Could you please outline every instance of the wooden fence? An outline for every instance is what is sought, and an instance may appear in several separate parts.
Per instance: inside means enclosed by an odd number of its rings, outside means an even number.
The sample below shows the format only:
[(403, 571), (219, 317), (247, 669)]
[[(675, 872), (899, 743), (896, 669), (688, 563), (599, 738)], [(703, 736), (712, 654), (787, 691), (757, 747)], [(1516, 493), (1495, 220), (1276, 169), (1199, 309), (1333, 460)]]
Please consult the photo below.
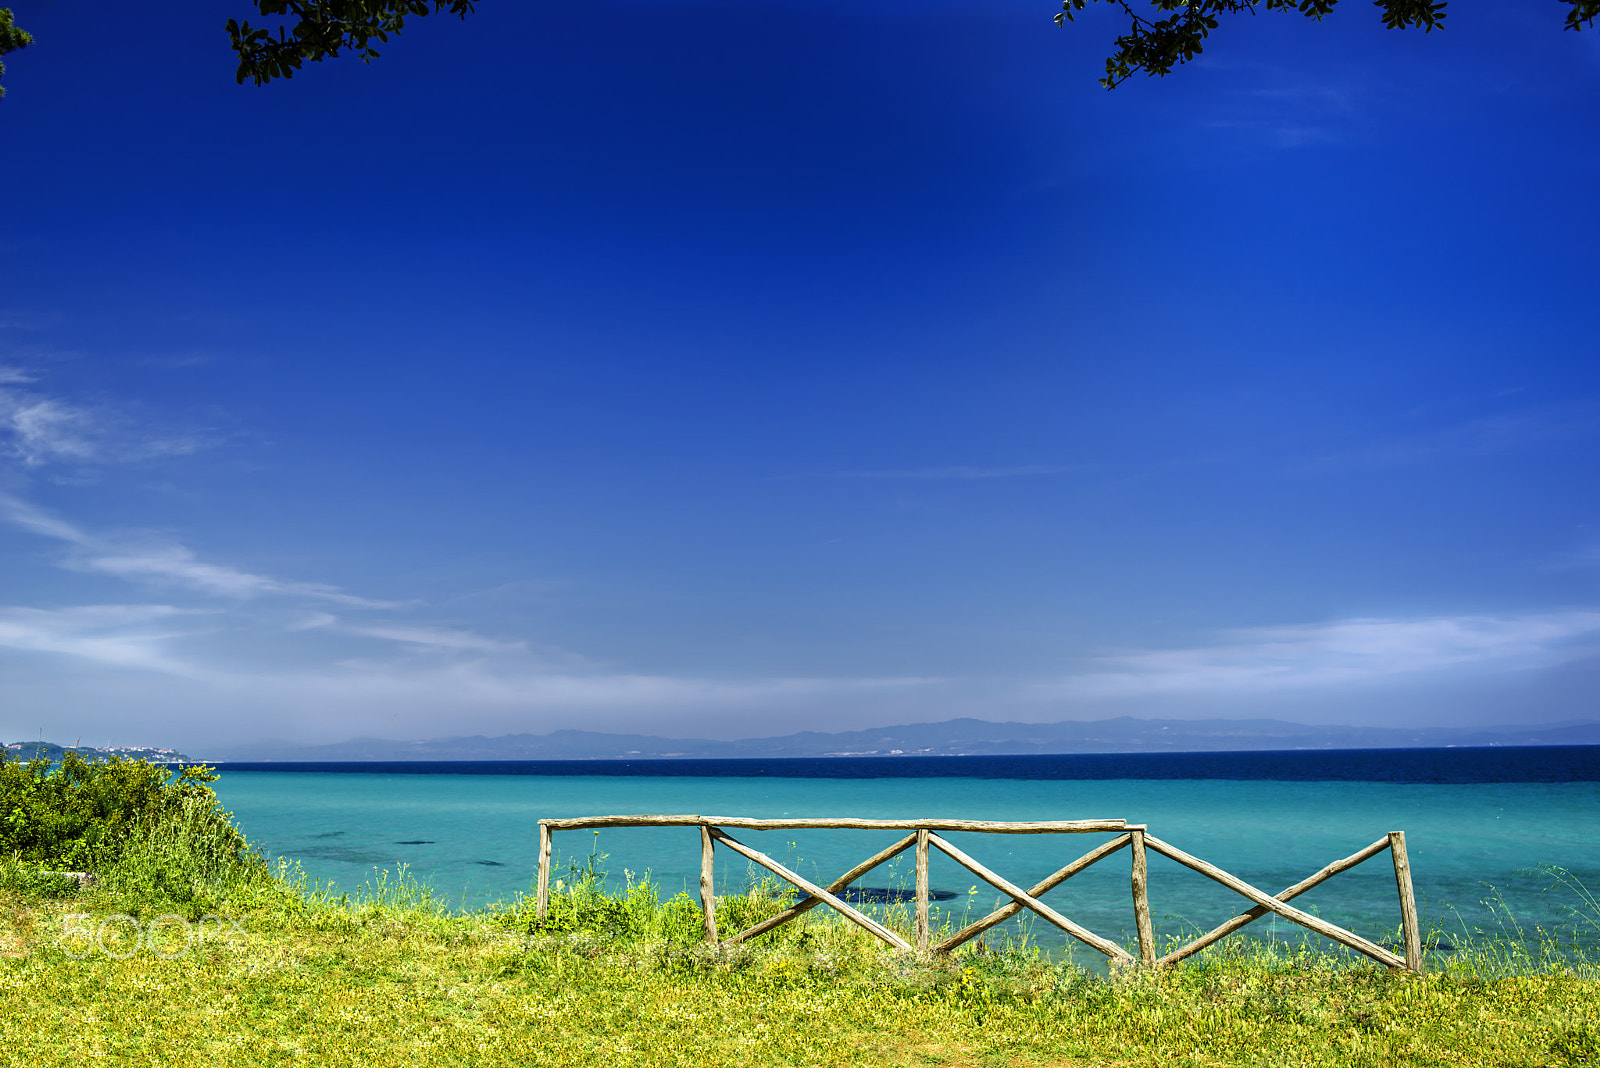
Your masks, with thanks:
[[(1394, 830), (1358, 852), (1334, 862), (1274, 896), (1148, 833), (1147, 828), (1118, 819), (1016, 822), (929, 819), (901, 820), (842, 818), (768, 819), (690, 815), (618, 815), (540, 820), (537, 915), (547, 917), (553, 836), (555, 831), (625, 827), (698, 826), (701, 837), (700, 889), (706, 942), (719, 944), (713, 876), (717, 844), (759, 865), (798, 888), (806, 896), (777, 915), (720, 940), (731, 945), (765, 933), (824, 903), (899, 951), (944, 954), (1026, 908), (1079, 941), (1106, 955), (1114, 966), (1167, 967), (1237, 931), (1270, 912), (1357, 951), (1390, 968), (1421, 972), (1420, 936), (1404, 832)], [(1288, 904), (1293, 898), (1386, 850), (1391, 851), (1400, 905), (1405, 956)], [(1154, 851), (1219, 883), (1252, 902), (1252, 907), (1189, 943), (1157, 958), (1147, 888), (1147, 851)], [(811, 882), (763, 853), (734, 839), (726, 828), (757, 830), (824, 829), (898, 830), (909, 833), (824, 886)], [(1131, 852), (1131, 885), (1137, 940), (1137, 958), (1115, 942), (1091, 932), (1040, 900), (1042, 895), (1125, 847)], [(985, 866), (945, 839), (940, 832), (970, 832), (1000, 834), (1111, 834), (1115, 835), (1026, 890)], [(928, 864), (930, 849), (937, 849), (1011, 899), (1010, 903), (934, 944), (930, 935)], [(839, 896), (858, 878), (909, 849), (915, 849), (915, 946)]]

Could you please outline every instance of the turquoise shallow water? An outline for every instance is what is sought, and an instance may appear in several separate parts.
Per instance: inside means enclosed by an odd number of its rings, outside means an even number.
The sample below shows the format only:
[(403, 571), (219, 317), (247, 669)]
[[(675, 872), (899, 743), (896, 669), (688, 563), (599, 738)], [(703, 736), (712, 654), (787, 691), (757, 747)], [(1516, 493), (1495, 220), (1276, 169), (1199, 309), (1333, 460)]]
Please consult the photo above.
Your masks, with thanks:
[[(1436, 924), (1448, 938), (1466, 926), (1501, 931), (1500, 912), (1483, 904), (1499, 897), (1531, 938), (1537, 926), (1593, 942), (1597, 931), (1571, 919), (1576, 895), (1552, 891), (1539, 866), (1559, 864), (1591, 888), (1600, 889), (1600, 782), (1440, 784), (1191, 780), (862, 779), (273, 772), (228, 770), (215, 787), (251, 840), (266, 854), (298, 860), (309, 878), (348, 891), (402, 864), (453, 904), (470, 908), (531, 889), (537, 860), (537, 818), (618, 813), (676, 812), (758, 816), (954, 817), (1003, 820), (1120, 817), (1273, 893), (1393, 830), (1406, 830), (1424, 927)], [(668, 894), (696, 887), (700, 844), (692, 828), (566, 832), (554, 838), (559, 867), (598, 847), (613, 880), (648, 872)], [(1388, 939), (1399, 923), (1392, 869), (1386, 853), (1300, 897), (1296, 903), (1367, 936)], [(1151, 856), (1150, 894), (1158, 938), (1209, 928), (1245, 907), (1242, 898), (1158, 856)], [(824, 882), (895, 839), (888, 831), (744, 832), (738, 838)], [(1050, 893), (1051, 904), (1096, 931), (1128, 944), (1133, 940), (1126, 850)], [(952, 835), (957, 846), (1024, 886), (1104, 840), (1098, 835), (989, 836)], [(955, 918), (992, 909), (997, 894), (986, 886), (969, 895), (974, 878), (938, 854), (931, 865), (932, 886), (959, 893), (947, 906)], [(719, 888), (732, 892), (749, 884), (750, 872), (742, 858), (719, 852)], [(905, 885), (911, 879), (908, 854), (897, 869), (879, 869), (862, 886)], [(1034, 926), (1042, 944), (1059, 942)]]

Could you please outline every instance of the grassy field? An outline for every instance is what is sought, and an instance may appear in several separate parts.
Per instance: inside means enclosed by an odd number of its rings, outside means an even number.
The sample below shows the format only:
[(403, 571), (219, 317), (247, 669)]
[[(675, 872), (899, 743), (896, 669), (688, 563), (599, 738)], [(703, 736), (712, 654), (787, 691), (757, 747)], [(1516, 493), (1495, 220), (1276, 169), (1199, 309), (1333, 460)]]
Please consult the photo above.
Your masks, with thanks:
[[(1600, 1064), (1600, 968), (1569, 953), (1515, 949), (1487, 940), (1433, 960), (1425, 976), (1393, 974), (1314, 945), (1234, 941), (1167, 973), (1100, 978), (1017, 945), (966, 949), (941, 964), (896, 955), (841, 922), (815, 912), (753, 945), (715, 952), (699, 944), (699, 909), (685, 898), (662, 901), (648, 884), (609, 897), (581, 873), (561, 884), (547, 922), (536, 921), (526, 900), (466, 915), (451, 913), (403, 875), (350, 899), (309, 891), (293, 871), (274, 870), (236, 845), (192, 786), (186, 796), (118, 839), (88, 889), (19, 859), (0, 860), (0, 1060), (7, 1064), (638, 1065), (1415, 1065), (1536, 1066)], [(728, 930), (782, 907), (769, 886), (719, 903)]]
[[(699, 918), (688, 900), (659, 902), (648, 888), (614, 899), (581, 886), (557, 896), (552, 927), (542, 930), (522, 907), (451, 916), (413, 886), (390, 887), (358, 900), (328, 899), (272, 878), (200, 910), (101, 888), (60, 897), (8, 892), (0, 951), (0, 1055), (12, 1064), (319, 1064), (786, 1065), (1078, 1064), (1091, 1065), (1572, 1065), (1600, 1063), (1600, 984), (1589, 967), (1484, 954), (1411, 978), (1303, 947), (1250, 943), (1164, 974), (1106, 980), (1017, 949), (964, 954), (938, 967), (895, 956), (825, 916), (760, 945), (717, 954), (693, 942)], [(723, 902), (729, 923), (770, 913), (778, 905), (760, 893)]]

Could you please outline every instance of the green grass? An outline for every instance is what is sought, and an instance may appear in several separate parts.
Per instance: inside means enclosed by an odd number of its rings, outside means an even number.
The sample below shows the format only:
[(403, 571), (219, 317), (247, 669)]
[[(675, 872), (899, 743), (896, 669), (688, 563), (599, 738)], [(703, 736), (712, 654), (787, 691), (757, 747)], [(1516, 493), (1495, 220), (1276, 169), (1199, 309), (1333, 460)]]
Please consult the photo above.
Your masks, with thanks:
[[(835, 919), (814, 914), (755, 945), (714, 952), (699, 944), (699, 909), (683, 897), (662, 901), (647, 882), (610, 896), (586, 879), (554, 895), (549, 924), (539, 925), (526, 901), (470, 914), (453, 913), (402, 872), (352, 898), (319, 894), (282, 871), (211, 891), (209, 901), (238, 925), (213, 920), (189, 943), (176, 917), (200, 918), (183, 902), (153, 898), (147, 880), (109, 878), (93, 889), (63, 895), (11, 887), (0, 901), (0, 1054), (9, 1063), (227, 1064), (716, 1065), (814, 1064), (1371, 1065), (1575, 1065), (1600, 1063), (1600, 983), (1588, 963), (1477, 947), (1419, 977), (1397, 975), (1301, 944), (1242, 942), (1165, 974), (1102, 979), (1016, 946), (931, 963), (894, 955)], [(73, 930), (120, 912), (147, 924), (166, 911), (152, 946), (132, 951), (130, 920), (110, 920), (101, 952)], [(770, 914), (783, 902), (759, 890), (720, 902), (729, 928)]]
[[(624, 1065), (1071, 1065), (1540, 1066), (1600, 1064), (1600, 971), (1586, 956), (1548, 943), (1450, 935), (1459, 952), (1433, 958), (1425, 976), (1397, 975), (1311, 942), (1231, 940), (1171, 971), (1104, 978), (1049, 958), (1024, 941), (965, 949), (944, 962), (897, 955), (821, 909), (753, 944), (713, 951), (702, 944), (698, 904), (638, 880), (609, 895), (591, 862), (561, 883), (542, 922), (525, 898), (468, 914), (452, 910), (401, 869), (350, 896), (309, 887), (297, 870), (242, 856), (197, 801), (170, 807), (126, 837), (90, 889), (40, 873), (39, 863), (0, 861), (0, 1062), (9, 1064)], [(718, 902), (725, 931), (772, 914), (786, 901), (768, 884)], [(1575, 916), (1595, 921), (1594, 899), (1573, 882)], [(881, 914), (904, 931), (904, 908)]]

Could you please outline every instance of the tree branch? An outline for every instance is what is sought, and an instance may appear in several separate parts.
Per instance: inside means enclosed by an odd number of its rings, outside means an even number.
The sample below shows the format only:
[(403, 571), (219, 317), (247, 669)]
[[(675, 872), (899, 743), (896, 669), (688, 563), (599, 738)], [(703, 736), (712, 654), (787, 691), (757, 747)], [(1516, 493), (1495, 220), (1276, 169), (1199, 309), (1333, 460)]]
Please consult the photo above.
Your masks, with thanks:
[[(1318, 21), (1331, 13), (1338, 0), (1149, 0), (1154, 11), (1175, 13), (1151, 18), (1139, 15), (1127, 0), (1093, 0), (1115, 4), (1130, 20), (1129, 32), (1115, 39), (1116, 50), (1106, 61), (1106, 76), (1099, 81), (1111, 90), (1138, 71), (1159, 77), (1197, 57), (1222, 17), (1243, 12), (1254, 14), (1257, 9), (1292, 11)], [(1400, 29), (1417, 26), (1428, 32), (1443, 25), (1447, 0), (1375, 0), (1385, 27)], [(1577, 22), (1600, 13), (1600, 0), (1563, 0), (1575, 6), (1567, 21), (1569, 28), (1577, 28)], [(1054, 17), (1060, 27), (1085, 9), (1090, 0), (1063, 0), (1062, 12)]]
[[(0, 7), (0, 56), (24, 48), (33, 43), (32, 35), (14, 24), (12, 10)], [(5, 69), (4, 63), (0, 61), (0, 76), (3, 76)], [(0, 85), (0, 99), (5, 95), (5, 88)]]
[(446, 9), (463, 19), (475, 9), (475, 0), (253, 0), (261, 16), (285, 16), (296, 21), (291, 34), (281, 22), (275, 38), (268, 29), (229, 19), (226, 25), (232, 48), (240, 59), (235, 78), (240, 85), (249, 77), (258, 87), (276, 78), (289, 78), (307, 62), (336, 57), (347, 48), (367, 63), (380, 55), (373, 42), (387, 42), (391, 33), (399, 34), (409, 16), (421, 17)]

